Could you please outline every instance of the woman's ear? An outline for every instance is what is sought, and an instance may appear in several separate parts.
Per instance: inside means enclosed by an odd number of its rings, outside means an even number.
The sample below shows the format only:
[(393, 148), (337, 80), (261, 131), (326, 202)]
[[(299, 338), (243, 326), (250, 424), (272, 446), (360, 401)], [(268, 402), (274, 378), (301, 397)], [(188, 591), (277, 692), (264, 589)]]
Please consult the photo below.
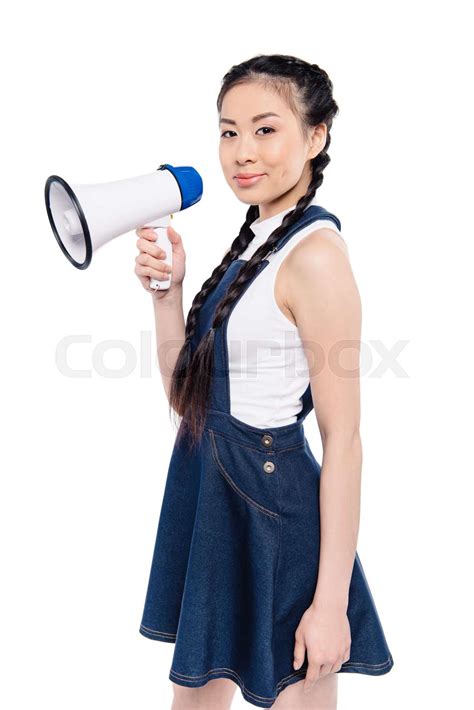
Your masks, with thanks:
[(312, 131), (310, 149), (309, 148), (308, 158), (313, 159), (322, 151), (326, 143), (327, 137), (327, 127), (325, 123), (321, 123), (314, 127)]

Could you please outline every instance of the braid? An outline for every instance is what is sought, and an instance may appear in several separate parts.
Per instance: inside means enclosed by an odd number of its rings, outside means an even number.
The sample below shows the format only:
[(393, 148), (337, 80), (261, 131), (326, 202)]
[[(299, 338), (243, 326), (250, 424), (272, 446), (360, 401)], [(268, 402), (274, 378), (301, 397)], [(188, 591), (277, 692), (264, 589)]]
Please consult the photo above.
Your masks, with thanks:
[(209, 295), (217, 286), (231, 263), (240, 256), (255, 236), (249, 225), (259, 216), (258, 205), (251, 205), (247, 211), (246, 218), (230, 249), (194, 298), (186, 320), (185, 340), (178, 356), (172, 377), (169, 399), (171, 413), (173, 409), (182, 420), (177, 436), (190, 434), (191, 447), (199, 441), (202, 434), (214, 368), (214, 332), (226, 319), (234, 303), (257, 273), (259, 266), (273, 250), (280, 240), (299, 219), (312, 201), (323, 180), (323, 172), (330, 161), (328, 150), (331, 140), (330, 131), (334, 117), (338, 111), (338, 107), (332, 96), (332, 83), (327, 73), (319, 66), (288, 55), (259, 55), (234, 67), (224, 76), (217, 103), (220, 112), (224, 95), (231, 87), (244, 82), (255, 81), (267, 84), (282, 94), (299, 118), (303, 129), (308, 130), (321, 123), (325, 123), (327, 128), (326, 142), (322, 150), (311, 161), (311, 179), (305, 194), (299, 199), (294, 209), (285, 214), (281, 224), (242, 266), (222, 298), (217, 305), (211, 327), (202, 337), (193, 353), (192, 341), (196, 333), (200, 309)]
[(190, 341), (194, 336), (197, 323), (197, 316), (201, 306), (209, 294), (219, 282), (226, 271), (230, 263), (243, 252), (250, 242), (254, 235), (250, 228), (250, 224), (258, 217), (256, 206), (251, 205), (248, 210), (245, 221), (240, 230), (239, 234), (233, 242), (229, 251), (227, 252), (222, 261), (214, 270), (211, 275), (203, 284), (200, 291), (194, 298), (188, 315), (185, 332), (185, 338)]
[[(178, 414), (178, 418), (183, 416), (185, 409), (185, 404), (192, 400), (192, 387), (193, 379), (190, 375), (191, 365), (193, 357), (202, 358), (202, 352), (206, 350), (206, 345), (201, 342), (194, 355), (192, 351), (192, 340), (196, 332), (199, 310), (206, 299), (220, 281), (232, 261), (237, 258), (247, 247), (254, 235), (249, 225), (258, 217), (258, 207), (252, 204), (247, 211), (246, 218), (237, 236), (232, 243), (230, 250), (225, 254), (221, 262), (213, 271), (211, 275), (202, 285), (201, 289), (196, 295), (193, 300), (187, 317), (185, 329), (185, 340), (177, 359), (172, 376), (169, 395), (169, 417), (174, 412)], [(208, 351), (203, 363), (208, 373), (211, 366)], [(206, 385), (206, 378), (202, 378), (207, 401), (209, 390), (209, 381)], [(207, 332), (207, 338), (213, 340), (214, 330)], [(199, 402), (195, 406), (199, 409)]]

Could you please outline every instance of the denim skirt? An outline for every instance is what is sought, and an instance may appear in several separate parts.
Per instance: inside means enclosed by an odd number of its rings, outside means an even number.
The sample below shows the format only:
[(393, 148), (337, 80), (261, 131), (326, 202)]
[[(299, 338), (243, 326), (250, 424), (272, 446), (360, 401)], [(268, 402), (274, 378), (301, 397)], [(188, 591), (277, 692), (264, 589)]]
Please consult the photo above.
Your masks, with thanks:
[[(200, 687), (216, 677), (234, 680), (248, 704), (265, 708), (272, 707), (282, 689), (304, 678), (308, 667), (307, 656), (299, 669), (293, 670), (295, 632), (304, 613), (314, 599), (318, 574), (320, 539), (319, 489), (321, 469), (305, 436), (303, 420), (312, 409), (310, 386), (305, 394), (300, 416), (290, 425), (260, 429), (233, 417), (230, 410), (226, 330), (227, 320), (215, 330), (213, 383), (202, 439), (190, 453), (186, 432), (174, 445), (168, 469), (142, 617), (138, 632), (147, 638), (175, 644), (169, 679), (182, 686)], [(390, 671), (394, 663), (358, 553), (356, 552), (349, 591), (347, 614), (351, 633), (350, 657), (337, 672), (381, 675)], [(200, 310), (194, 348), (212, 323), (215, 308), (244, 262), (236, 259)], [(312, 219), (320, 218), (322, 207), (312, 205), (279, 245)], [(264, 259), (255, 277), (269, 263)]]

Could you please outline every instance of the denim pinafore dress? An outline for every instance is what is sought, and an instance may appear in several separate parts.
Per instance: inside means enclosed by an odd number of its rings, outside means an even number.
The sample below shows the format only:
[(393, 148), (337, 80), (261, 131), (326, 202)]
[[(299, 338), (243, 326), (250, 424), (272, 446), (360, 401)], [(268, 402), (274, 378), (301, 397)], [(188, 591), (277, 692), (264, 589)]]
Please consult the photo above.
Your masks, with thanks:
[[(214, 368), (203, 438), (190, 455), (185, 435), (174, 447), (169, 464), (144, 608), (139, 631), (144, 637), (176, 644), (168, 679), (182, 686), (198, 687), (215, 678), (230, 678), (238, 685), (245, 700), (257, 707), (270, 708), (285, 687), (304, 678), (308, 666), (307, 655), (299, 670), (293, 670), (294, 634), (304, 612), (312, 603), (317, 582), (320, 539), (319, 490), (321, 466), (315, 458), (304, 433), (303, 420), (313, 408), (310, 383), (302, 398), (303, 407), (296, 420), (289, 425), (260, 429), (231, 416), (226, 334), (229, 315), (214, 333)], [(347, 613), (351, 632), (350, 657), (337, 671), (381, 676), (395, 665), (357, 552), (350, 585)], [(212, 324), (215, 308), (246, 260), (235, 259), (200, 309), (198, 326), (191, 343), (194, 349)], [(296, 232), (317, 219), (332, 219), (340, 229), (339, 219), (319, 205), (312, 204), (273, 248), (280, 249)], [(262, 260), (254, 278), (269, 264), (268, 259)]]

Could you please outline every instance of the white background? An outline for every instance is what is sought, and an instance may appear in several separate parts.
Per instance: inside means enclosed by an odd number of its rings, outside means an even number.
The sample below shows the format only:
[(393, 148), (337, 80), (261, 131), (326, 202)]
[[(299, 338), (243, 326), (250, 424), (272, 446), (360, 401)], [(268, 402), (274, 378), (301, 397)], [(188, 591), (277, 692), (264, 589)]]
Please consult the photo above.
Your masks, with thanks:
[[(45, 179), (54, 172), (74, 184), (104, 182), (153, 172), (160, 163), (196, 166), (205, 181), (202, 201), (173, 219), (186, 247), (185, 310), (238, 232), (246, 211), (225, 183), (218, 159), (217, 96), (222, 78), (231, 66), (260, 53), (294, 54), (323, 67), (330, 74), (340, 111), (332, 130), (331, 158), (318, 201), (340, 218), (363, 303), (362, 415), (363, 467), (362, 513), (358, 549), (396, 666), (384, 677), (339, 674), (339, 710), (468, 707), (472, 645), (472, 367), (472, 55), (467, 3), (348, 2), (234, 3), (70, 2), (11, 4), (2, 16), (2, 301), (2, 589), (1, 622), (3, 707), (8, 708), (149, 710), (172, 705), (169, 672), (174, 645), (149, 641), (138, 633), (168, 462), (175, 436), (155, 358), (153, 304), (135, 276), (136, 235), (132, 231), (96, 252), (87, 271), (76, 270), (61, 253), (48, 224), (43, 193)], [(58, 361), (57, 346), (68, 336), (84, 339), (68, 350), (69, 366), (83, 371), (68, 377)], [(322, 454), (314, 413), (306, 419), (306, 432), (316, 457)], [(397, 368), (383, 367), (384, 352), (398, 347)], [(249, 708), (237, 688), (233, 708)], [(98, 367), (103, 346), (105, 373)]]

